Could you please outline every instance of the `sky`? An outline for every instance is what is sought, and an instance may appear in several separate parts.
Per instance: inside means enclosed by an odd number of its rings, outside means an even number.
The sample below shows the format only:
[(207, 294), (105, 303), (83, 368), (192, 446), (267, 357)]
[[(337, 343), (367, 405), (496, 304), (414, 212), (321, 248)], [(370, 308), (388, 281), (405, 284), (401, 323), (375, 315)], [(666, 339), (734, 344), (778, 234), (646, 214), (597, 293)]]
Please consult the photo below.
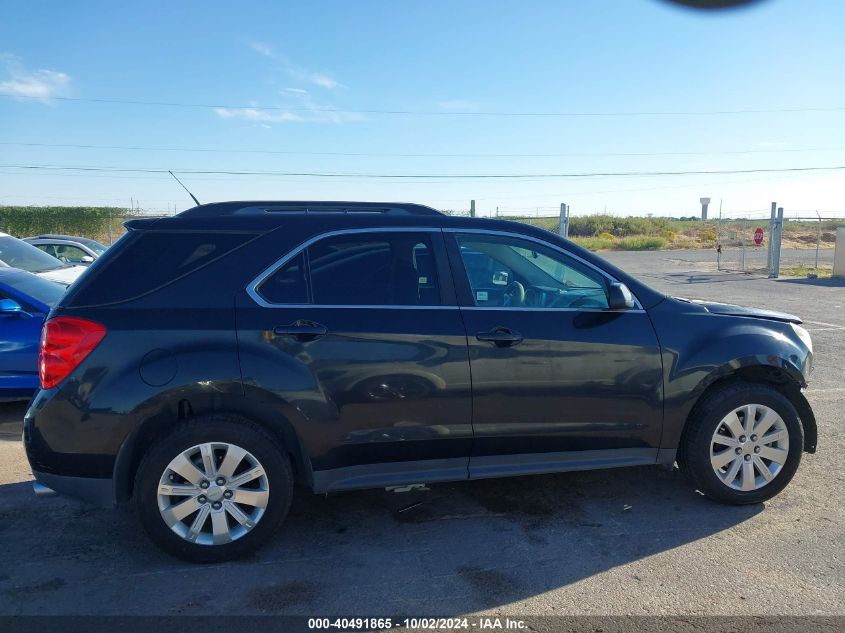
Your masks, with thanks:
[(734, 217), (767, 215), (772, 200), (785, 208), (787, 216), (845, 216), (845, 170), (771, 171), (845, 166), (845, 4), (838, 0), (763, 0), (747, 8), (714, 13), (683, 9), (663, 0), (383, 1), (128, 2), (0, 0), (0, 205), (136, 205), (148, 211), (171, 213), (194, 205), (166, 170), (173, 170), (201, 202), (235, 199), (364, 200), (420, 202), (448, 210), (466, 210), (474, 198), (479, 214), (553, 215), (567, 202), (573, 215), (595, 213), (686, 216), (700, 214), (699, 197), (711, 197), (710, 213)]

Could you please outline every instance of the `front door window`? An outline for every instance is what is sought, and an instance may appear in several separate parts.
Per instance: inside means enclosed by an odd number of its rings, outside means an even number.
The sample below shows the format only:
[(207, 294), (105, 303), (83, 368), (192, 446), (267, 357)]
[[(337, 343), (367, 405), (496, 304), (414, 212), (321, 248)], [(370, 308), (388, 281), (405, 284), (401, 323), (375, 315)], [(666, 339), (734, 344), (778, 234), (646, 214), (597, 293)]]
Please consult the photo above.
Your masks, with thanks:
[(503, 307), (545, 309), (608, 309), (608, 302), (605, 277), (586, 265), (555, 250), (529, 240), (499, 235), (473, 234), (460, 234), (457, 239), (475, 305), (481, 307)]

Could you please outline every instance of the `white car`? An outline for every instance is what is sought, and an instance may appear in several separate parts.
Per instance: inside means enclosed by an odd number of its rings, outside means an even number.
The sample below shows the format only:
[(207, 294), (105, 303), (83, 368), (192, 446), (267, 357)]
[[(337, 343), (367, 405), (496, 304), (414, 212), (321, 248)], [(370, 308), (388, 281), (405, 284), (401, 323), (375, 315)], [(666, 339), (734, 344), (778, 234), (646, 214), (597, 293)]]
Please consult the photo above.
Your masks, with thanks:
[(69, 265), (29, 244), (10, 235), (0, 232), (0, 266), (17, 268), (37, 275), (43, 278), (68, 286), (80, 276), (88, 267), (80, 265)]

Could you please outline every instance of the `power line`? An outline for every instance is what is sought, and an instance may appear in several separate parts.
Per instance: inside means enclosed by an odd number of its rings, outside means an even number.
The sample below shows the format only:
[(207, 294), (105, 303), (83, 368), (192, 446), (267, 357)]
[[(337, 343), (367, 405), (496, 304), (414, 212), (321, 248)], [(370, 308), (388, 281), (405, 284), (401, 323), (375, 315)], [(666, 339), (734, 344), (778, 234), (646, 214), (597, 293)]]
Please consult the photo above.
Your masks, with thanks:
[(166, 107), (239, 110), (248, 111), (323, 112), (327, 113), (396, 115), (410, 116), (463, 117), (473, 116), (492, 117), (626, 117), (649, 116), (697, 116), (784, 113), (809, 113), (845, 111), (845, 106), (829, 106), (765, 109), (699, 110), (659, 111), (612, 111), (606, 112), (584, 111), (539, 111), (531, 112), (503, 111), (458, 111), (383, 109), (345, 109), (329, 107), (275, 106), (266, 106), (136, 100), (132, 99), (70, 97), (53, 96), (48, 99), (35, 96), (27, 96), (10, 93), (0, 93), (1, 98), (35, 100), (40, 101), (51, 100), (71, 102)]
[(780, 149), (757, 149), (714, 151), (629, 152), (543, 153), (393, 153), (306, 151), (214, 148), (197, 148), (152, 146), (73, 144), (0, 141), (1, 146), (91, 149), (202, 153), (227, 153), (282, 155), (368, 157), (451, 158), (467, 158), (490, 157), (517, 158), (588, 157), (627, 157), (672, 156), (727, 155), (840, 151), (845, 151), (845, 147), (790, 148)]
[(544, 179), (611, 177), (710, 175), (831, 171), (845, 170), (845, 166), (820, 166), (718, 170), (637, 171), (521, 174), (389, 174), (367, 173), (313, 172), (230, 170), (194, 169), (132, 168), (105, 166), (19, 165), (0, 165), (0, 169), (14, 169), (40, 171), (68, 171), (122, 173), (166, 174), (172, 171), (182, 174), (213, 175), (301, 177), (329, 178), (396, 179), (416, 178), (421, 179)]

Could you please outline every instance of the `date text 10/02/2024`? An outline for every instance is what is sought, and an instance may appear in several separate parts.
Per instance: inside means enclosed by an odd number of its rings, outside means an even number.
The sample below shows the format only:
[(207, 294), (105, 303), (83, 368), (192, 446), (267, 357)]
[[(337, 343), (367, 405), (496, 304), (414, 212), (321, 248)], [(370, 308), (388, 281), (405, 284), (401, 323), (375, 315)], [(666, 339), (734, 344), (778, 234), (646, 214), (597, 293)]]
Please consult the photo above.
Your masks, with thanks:
[(526, 628), (525, 621), (517, 619), (494, 617), (478, 617), (474, 618), (459, 617), (455, 618), (308, 618), (308, 628), (314, 630), (333, 630), (346, 631), (369, 630), (388, 630), (392, 628), (404, 628), (430, 630), (521, 630)]

